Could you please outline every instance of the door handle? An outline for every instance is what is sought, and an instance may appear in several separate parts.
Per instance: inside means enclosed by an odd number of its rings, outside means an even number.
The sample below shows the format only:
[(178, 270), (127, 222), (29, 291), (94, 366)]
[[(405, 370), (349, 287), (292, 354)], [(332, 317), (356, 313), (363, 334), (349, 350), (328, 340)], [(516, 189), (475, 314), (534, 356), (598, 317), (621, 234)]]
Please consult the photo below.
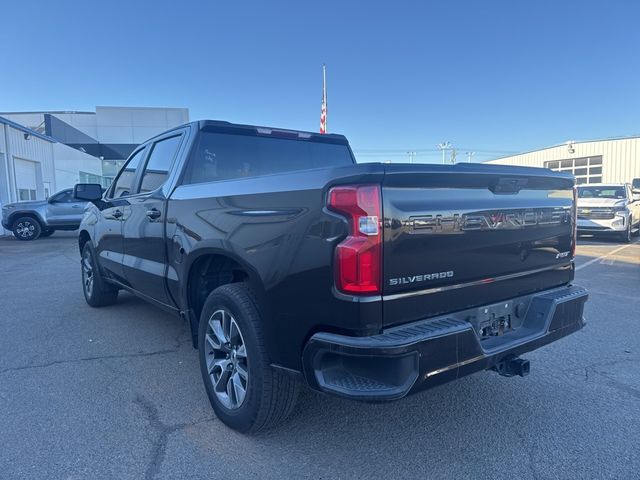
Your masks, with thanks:
[(152, 219), (156, 219), (161, 216), (161, 212), (157, 209), (156, 208), (152, 208), (152, 209), (146, 211), (146, 215), (150, 218)]
[(122, 217), (123, 215), (123, 213), (119, 210), (115, 210), (112, 215), (114, 218), (118, 219)]
[(81, 208), (79, 205), (72, 205), (71, 209), (72, 208), (76, 209)]

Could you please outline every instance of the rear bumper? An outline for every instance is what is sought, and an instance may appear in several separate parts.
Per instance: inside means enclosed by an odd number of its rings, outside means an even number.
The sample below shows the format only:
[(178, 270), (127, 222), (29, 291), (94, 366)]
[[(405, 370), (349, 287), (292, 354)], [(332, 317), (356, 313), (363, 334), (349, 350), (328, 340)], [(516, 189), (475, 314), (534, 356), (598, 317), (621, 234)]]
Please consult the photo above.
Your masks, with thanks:
[(312, 388), (352, 399), (378, 401), (398, 399), (410, 393), (435, 386), (494, 366), (505, 358), (519, 355), (555, 341), (584, 327), (583, 310), (588, 294), (584, 287), (566, 286), (523, 298), (527, 306), (520, 327), (501, 336), (481, 340), (470, 322), (461, 319), (459, 315), (438, 317), (388, 329), (377, 335), (366, 337), (353, 337), (323, 332), (317, 333), (310, 338), (303, 352), (303, 365), (305, 377)]

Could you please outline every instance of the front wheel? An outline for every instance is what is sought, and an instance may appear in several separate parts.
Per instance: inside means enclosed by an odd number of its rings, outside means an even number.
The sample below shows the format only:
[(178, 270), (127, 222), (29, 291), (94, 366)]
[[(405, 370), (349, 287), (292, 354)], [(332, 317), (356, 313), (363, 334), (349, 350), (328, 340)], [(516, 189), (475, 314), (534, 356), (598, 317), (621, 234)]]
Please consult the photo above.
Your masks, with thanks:
[(39, 221), (32, 217), (20, 217), (13, 222), (12, 229), (14, 235), (18, 240), (25, 241), (35, 240), (41, 235), (42, 229)]
[(253, 293), (246, 284), (235, 283), (221, 286), (209, 294), (200, 316), (199, 335), (199, 355), (202, 376), (210, 402), (218, 418), (229, 427), (241, 432), (253, 432), (276, 425), (284, 420), (293, 411), (298, 391), (298, 380), (285, 373), (271, 367), (263, 334), (264, 322)]
[(83, 246), (81, 263), (82, 281), (83, 290), (86, 302), (93, 307), (99, 307), (113, 304), (117, 302), (118, 289), (112, 285), (108, 284), (102, 277), (99, 270), (94, 251), (90, 242), (88, 242)]
[(631, 223), (630, 218), (627, 223), (627, 227), (625, 231), (621, 234), (621, 241), (624, 243), (630, 243), (632, 239)]

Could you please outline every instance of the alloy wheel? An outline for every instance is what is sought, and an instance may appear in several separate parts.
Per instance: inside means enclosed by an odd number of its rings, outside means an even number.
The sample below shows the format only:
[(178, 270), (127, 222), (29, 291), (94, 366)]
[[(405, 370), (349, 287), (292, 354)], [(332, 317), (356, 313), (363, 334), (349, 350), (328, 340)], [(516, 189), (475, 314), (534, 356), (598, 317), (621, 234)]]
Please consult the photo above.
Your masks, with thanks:
[(16, 227), (16, 232), (20, 237), (25, 238), (29, 238), (33, 236), (35, 229), (35, 225), (31, 222), (26, 220), (18, 223)]
[(239, 327), (231, 313), (223, 309), (214, 311), (208, 322), (205, 338), (205, 350), (207, 371), (216, 396), (222, 405), (229, 409), (234, 410), (242, 406), (246, 396), (248, 381), (247, 354), (242, 334)]

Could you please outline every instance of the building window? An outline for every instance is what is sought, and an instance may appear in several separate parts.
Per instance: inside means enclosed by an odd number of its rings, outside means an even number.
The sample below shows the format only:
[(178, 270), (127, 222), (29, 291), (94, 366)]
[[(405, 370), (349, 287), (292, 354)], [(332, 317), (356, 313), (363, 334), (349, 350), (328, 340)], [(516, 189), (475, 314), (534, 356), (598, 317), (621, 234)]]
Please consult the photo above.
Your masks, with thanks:
[(22, 189), (18, 189), (18, 191), (19, 201), (23, 201), (36, 200), (36, 190), (32, 189), (28, 189), (20, 188)]
[(124, 163), (124, 160), (102, 160), (102, 175), (109, 178), (113, 179), (117, 174), (121, 168)]
[(548, 161), (544, 162), (544, 167), (555, 171), (571, 173), (576, 177), (576, 182), (579, 184), (598, 183), (602, 182), (602, 155), (598, 156)]
[(99, 184), (104, 187), (105, 185), (105, 179), (101, 176), (80, 171), (79, 174), (80, 183), (95, 183)]
[(126, 161), (123, 160), (102, 160), (102, 184), (105, 188), (109, 187), (115, 177)]

